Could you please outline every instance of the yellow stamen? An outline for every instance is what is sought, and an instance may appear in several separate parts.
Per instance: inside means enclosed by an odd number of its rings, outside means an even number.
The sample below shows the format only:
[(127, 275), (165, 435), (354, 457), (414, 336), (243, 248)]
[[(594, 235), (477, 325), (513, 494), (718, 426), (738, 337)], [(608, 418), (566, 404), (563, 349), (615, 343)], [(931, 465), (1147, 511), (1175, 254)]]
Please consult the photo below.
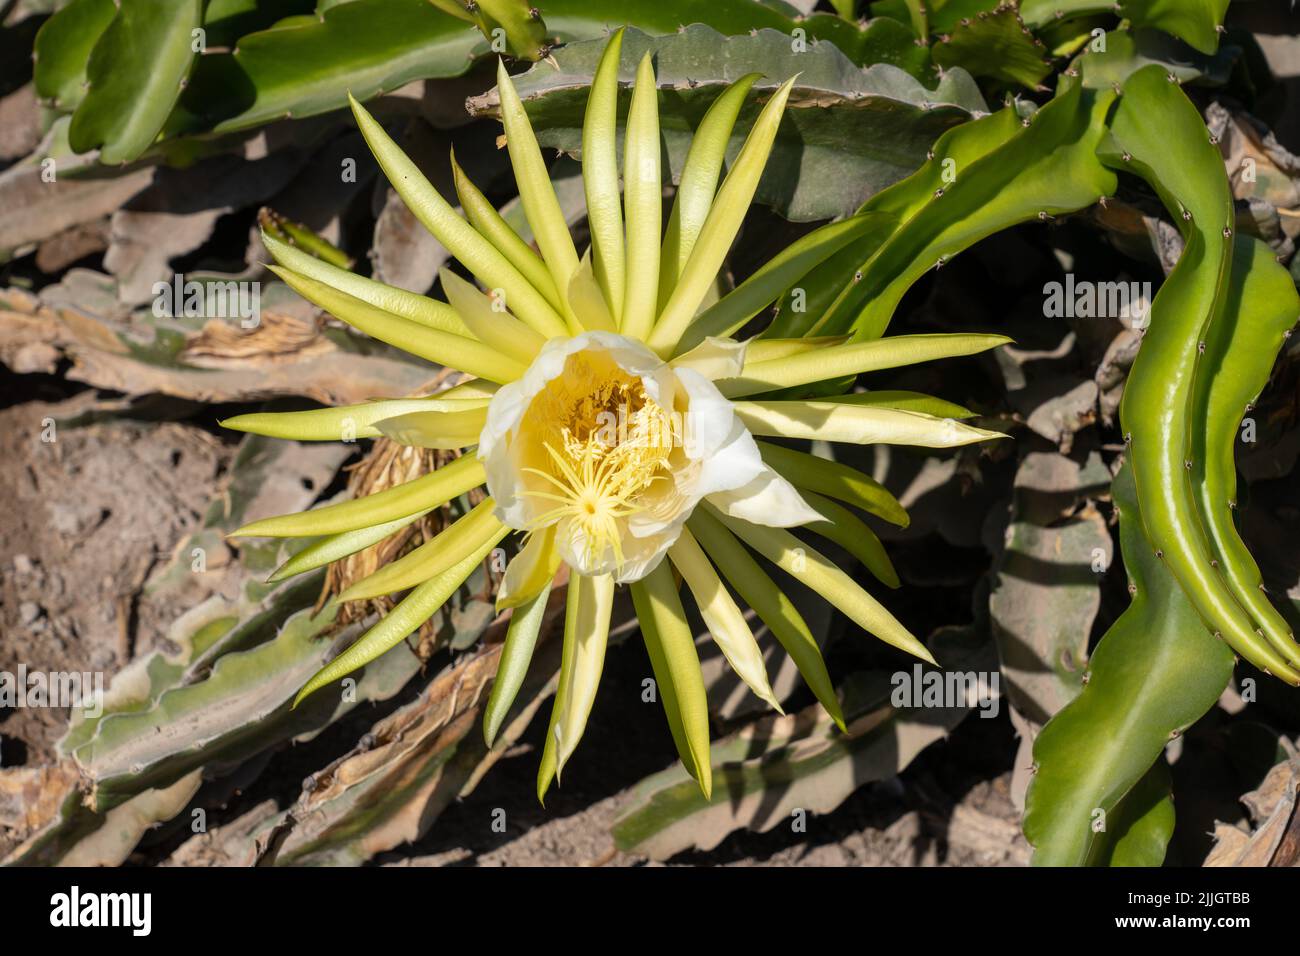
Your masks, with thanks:
[(568, 358), (564, 373), (536, 398), (525, 417), (525, 427), (547, 455), (539, 467), (523, 467), (522, 471), (541, 480), (545, 485), (524, 490), (523, 495), (554, 504), (529, 522), (528, 532), (559, 523), (582, 537), (587, 565), (595, 566), (611, 551), (617, 568), (624, 564), (622, 521), (646, 508), (645, 493), (658, 482), (669, 479), (668, 461), (677, 433), (664, 409), (648, 395), (640, 378), (628, 374), (607, 357), (578, 353)]

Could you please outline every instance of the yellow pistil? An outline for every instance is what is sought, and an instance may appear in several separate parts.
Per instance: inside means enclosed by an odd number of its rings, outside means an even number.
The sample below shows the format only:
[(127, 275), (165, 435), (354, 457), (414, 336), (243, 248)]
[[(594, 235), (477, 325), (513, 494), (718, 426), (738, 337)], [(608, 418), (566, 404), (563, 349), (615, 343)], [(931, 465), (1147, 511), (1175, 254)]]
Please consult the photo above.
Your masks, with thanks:
[(647, 395), (642, 382), (603, 357), (575, 354), (568, 359), (564, 373), (539, 395), (526, 415), (527, 431), (547, 454), (539, 466), (521, 469), (545, 481), (544, 487), (524, 490), (523, 494), (552, 504), (529, 524), (529, 532), (560, 522), (581, 533), (588, 565), (595, 565), (611, 549), (617, 569), (624, 565), (620, 521), (648, 507), (643, 496), (655, 483), (668, 478), (669, 455), (678, 436), (663, 408)]

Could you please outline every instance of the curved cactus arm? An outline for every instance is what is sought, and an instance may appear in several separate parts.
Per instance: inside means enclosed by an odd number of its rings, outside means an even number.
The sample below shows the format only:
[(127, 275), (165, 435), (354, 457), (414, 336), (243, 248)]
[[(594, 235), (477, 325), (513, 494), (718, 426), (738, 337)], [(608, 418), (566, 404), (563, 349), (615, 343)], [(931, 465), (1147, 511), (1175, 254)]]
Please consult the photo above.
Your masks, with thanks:
[[(289, 702), (302, 683), (348, 636), (329, 637), (335, 607), (312, 613), (324, 576), (319, 572), (280, 586), (263, 586), (256, 579), (288, 550), (276, 542), (272, 548), (243, 548), (242, 564), (229, 568), (221, 592), (189, 610), (167, 629), (165, 647), (136, 660), (115, 676), (101, 701), (103, 711), (94, 718), (77, 710), (58, 748), (60, 766), (73, 770), (71, 804), (5, 862), (52, 863), (76, 859), (112, 863), (111, 854), (128, 852), (145, 826), (116, 826), (125, 818), (143, 824), (172, 817), (184, 805), (160, 801), (164, 789), (198, 769), (211, 780), (288, 742), (316, 734), (360, 703), (390, 698), (421, 668), (421, 660), (409, 646), (389, 654), (356, 676), (355, 693), (338, 698), (322, 696), (290, 713)], [(287, 498), (267, 477), (295, 467), (294, 445), (253, 437), (245, 439), (231, 467), (231, 480), (209, 504), (201, 529), (177, 547), (173, 568), (149, 587), (155, 593), (190, 587), (192, 548), (217, 548), (221, 534), (273, 500), (280, 506), (308, 505), (316, 493), (303, 491)], [(436, 632), (460, 643), (473, 641), (492, 617), (481, 597), (487, 573), (481, 569), (439, 614)]]
[(543, 6), (549, 31), (565, 43), (597, 38), (624, 24), (650, 34), (666, 36), (679, 32), (683, 25), (702, 23), (728, 36), (740, 36), (767, 29), (784, 33), (789, 50), (792, 38), (803, 38), (808, 53), (813, 46), (833, 45), (859, 66), (878, 63), (892, 64), (920, 78), (930, 79), (933, 73), (928, 51), (916, 44), (909, 26), (887, 16), (853, 23), (823, 12), (805, 16), (790, 15), (791, 8), (783, 4), (756, 3), (751, 0), (640, 0), (546, 0)]
[(1104, 120), (1115, 96), (1110, 90), (1092, 91), (1071, 77), (1054, 99), (1037, 112), (1012, 139), (963, 167), (959, 162), (947, 167), (951, 181), (937, 187), (924, 207), (915, 212), (859, 270), (862, 278), (846, 285), (843, 296), (812, 329), (820, 335), (854, 330), (859, 338), (881, 337), (903, 295), (924, 273), (944, 263), (980, 239), (1015, 224), (1036, 219), (1045, 220), (1089, 205), (1115, 191), (1116, 176), (1097, 159), (1096, 149), (1105, 132)]
[(1022, 0), (1019, 7), (1020, 16), (1029, 27), (1037, 29), (1059, 19), (1068, 19), (1102, 13), (1116, 13), (1136, 28), (1155, 28), (1177, 37), (1203, 53), (1214, 53), (1218, 45), (1218, 31), (1222, 24), (1230, 0), (1121, 0), (1117, 3), (1112, 0)]
[[(99, 722), (92, 737), (72, 752), (86, 782), (88, 808), (102, 813), (150, 787), (166, 786), (197, 767), (229, 766), (299, 734), (320, 728), (353, 706), (352, 701), (326, 701), (290, 716), (288, 704), (294, 692), (321, 662), (333, 643), (319, 639), (333, 620), (332, 611), (313, 616), (308, 607), (288, 616), (276, 638), (246, 650), (228, 653), (218, 658), (208, 675), (194, 683), (175, 686), (163, 692), (152, 706), (107, 715)], [(386, 695), (394, 692), (419, 666), (411, 653), (376, 666), (376, 674), (388, 667)], [(369, 698), (359, 680), (356, 700)]]
[[(1152, 64), (1129, 77), (1111, 123), (1112, 142), (1103, 150), (1106, 161), (1141, 176), (1151, 184), (1185, 235), (1185, 251), (1153, 301), (1148, 326), (1125, 387), (1120, 413), (1150, 547), (1165, 563), (1207, 625), (1256, 666), (1293, 684), (1300, 684), (1300, 671), (1286, 662), (1300, 652), (1288, 636), (1279, 650), (1256, 624), (1226, 580), (1222, 564), (1236, 560), (1235, 549), (1225, 549), (1207, 535), (1204, 516), (1193, 487), (1197, 443), (1191, 435), (1208, 427), (1196, 412), (1196, 396), (1205, 386), (1207, 337), (1221, 325), (1232, 263), (1233, 203), (1223, 164), (1195, 107), (1160, 66)], [(1230, 448), (1209, 448), (1203, 456), (1232, 454)], [(1272, 348), (1280, 344), (1280, 336), (1267, 344)]]
[(1021, 86), (1040, 90), (1042, 81), (1052, 71), (1044, 44), (1027, 29), (1014, 4), (1004, 3), (991, 10), (980, 11), (977, 16), (964, 18), (934, 44), (932, 54), (936, 64), (944, 68), (960, 66), (975, 76), (988, 78), (1000, 84)]
[[(48, 866), (53, 865), (87, 867), (119, 866), (126, 862), (140, 840), (147, 832), (176, 817), (189, 803), (201, 784), (202, 770), (195, 770), (165, 788), (144, 790), (104, 813), (93, 813), (83, 805), (81, 792), (73, 785), (63, 792), (55, 813), (35, 832), (0, 861), (2, 866)], [(42, 789), (71, 784), (77, 777), (76, 768), (65, 762), (53, 768), (40, 768)], [(15, 775), (30, 768), (5, 768), (0, 774), (0, 790), (5, 786), (7, 775)], [(22, 786), (20, 777), (14, 782)]]
[(168, 136), (241, 130), (288, 117), (310, 116), (346, 106), (348, 93), (363, 101), (411, 81), (459, 76), (469, 68), (475, 51), (486, 46), (476, 26), (451, 16), (425, 0), (357, 0), (331, 7), (321, 15), (243, 36), (233, 51), (203, 56), (166, 127)]
[(1175, 809), (1171, 791), (1172, 781), (1169, 768), (1163, 759), (1158, 759), (1120, 802), (1118, 809), (1110, 814), (1106, 833), (1099, 836), (1095, 862), (1115, 867), (1158, 866), (1163, 860), (1175, 825)]
[(1111, 82), (1140, 62), (1129, 44), (1110, 54), (1087, 54), (1080, 59), (1084, 81), (1066, 75), (1055, 98), (1028, 119), (1010, 108), (951, 130), (935, 143), (931, 160), (911, 176), (868, 200), (861, 210), (893, 214), (902, 223), (886, 237), (865, 240), (855, 269), (850, 247), (813, 271), (800, 283), (812, 308), (797, 315), (788, 296), (767, 334), (783, 337), (809, 331), (829, 335), (853, 330), (862, 339), (882, 336), (902, 295), (927, 270), (938, 267), (976, 241), (1013, 224), (1037, 218), (1045, 220), (1084, 207), (1114, 192), (1116, 176), (1096, 154), (1106, 138), (1107, 118), (1115, 99)]
[(242, 36), (271, 27), (293, 17), (316, 15), (325, 5), (316, 0), (207, 0), (204, 12), (204, 26), (208, 48), (233, 47)]
[(116, 15), (94, 46), (86, 65), (88, 90), (73, 116), (69, 131), (69, 142), (77, 153), (99, 148), (101, 163), (110, 164), (126, 163), (139, 157), (154, 142), (180, 96), (202, 44), (202, 0), (120, 0)]
[(1202, 53), (1213, 54), (1218, 46), (1218, 32), (1223, 22), (1230, 0), (1120, 0), (1117, 12), (1136, 28), (1149, 27), (1159, 29), (1178, 37)]
[(1115, 11), (1115, 0), (1022, 0), (1019, 6), (1020, 16), (1027, 26), (1034, 29), (1044, 26), (1057, 19), (1069, 19)]
[(119, 866), (124, 864), (146, 833), (181, 814), (198, 792), (202, 783), (202, 770), (195, 770), (166, 787), (147, 790), (116, 806), (103, 815), (103, 824), (70, 847), (69, 851), (58, 860), (59, 865), (76, 867)]
[[(213, 52), (201, 58), (184, 96), (167, 125), (168, 136), (230, 132), (254, 127), (283, 118), (315, 115), (345, 106), (347, 90), (363, 101), (414, 80), (449, 78), (464, 74), (480, 54), (513, 53), (536, 59), (546, 48), (543, 35), (568, 43), (601, 38), (611, 29), (626, 24), (660, 35), (675, 34), (681, 25), (703, 22), (730, 36), (768, 27), (784, 34), (788, 47), (793, 30), (800, 29), (809, 45), (826, 39), (858, 65), (884, 62), (926, 79), (931, 73), (928, 50), (914, 44), (906, 25), (881, 17), (861, 27), (822, 13), (797, 20), (771, 7), (746, 0), (712, 0), (707, 5), (690, 0), (553, 0), (534, 5), (518, 0), (489, 0), (470, 15), (459, 0), (351, 0), (322, 7), (316, 16), (287, 19), (271, 28), (242, 36), (230, 52)], [(506, 48), (502, 50), (492, 30), (504, 27)], [(545, 22), (532, 18), (532, 7), (541, 7)]]
[[(310, 776), (314, 783), (290, 808), (247, 816), (198, 837), (220, 856), (238, 864), (356, 865), (394, 845), (418, 838), (453, 797), (469, 793), (491, 764), (520, 736), (544, 696), (555, 664), (545, 643), (494, 748), (489, 751), (471, 733), (500, 648), (491, 643), (447, 666), (407, 704), (382, 718), (369, 730), (375, 747), (360, 746)], [(218, 777), (241, 759), (240, 776), (266, 762), (256, 756), (288, 740), (304, 744), (328, 722), (350, 712), (351, 704), (289, 712), (282, 708), (257, 724), (257, 734), (237, 740), (203, 738), (226, 713), (241, 714), (220, 696), (207, 696), (208, 704), (179, 710), (191, 733), (174, 741), (174, 762), (192, 761), (191, 744), (198, 740), (208, 762), (191, 774)], [(146, 823), (174, 817), (184, 804), (163, 791), (143, 791), (107, 814), (98, 814), (86, 824), (104, 821), (90, 836), (72, 831), (89, 811), (78, 807), (79, 819), (20, 856), (16, 862), (85, 862), (89, 864), (117, 864), (110, 852), (124, 857)], [(386, 700), (421, 669), (421, 659), (408, 649), (368, 669), (355, 687), (356, 702)], [(255, 702), (258, 676), (283, 687), (275, 658), (259, 658), (260, 669), (222, 675), (225, 691)], [(457, 631), (453, 643), (476, 637), (488, 619), (472, 612), (468, 600), (438, 625)], [(134, 731), (142, 737), (170, 734), (173, 714), (156, 713), (155, 723), (139, 722)], [(298, 648), (318, 660), (331, 644), (317, 638)], [(208, 793), (199, 791), (199, 800), (210, 806)], [(179, 792), (186, 777), (172, 787)], [(126, 787), (130, 779), (113, 781)]]
[(113, 0), (73, 0), (42, 25), (35, 39), (33, 78), (37, 95), (52, 109), (70, 112), (78, 106), (85, 94), (86, 66), (94, 47), (118, 12)]
[(1084, 865), (1096, 862), (1107, 838), (1094, 828), (1099, 821), (1108, 826), (1120, 803), (1161, 755), (1166, 744), (1213, 706), (1230, 678), (1235, 660), (1231, 649), (1208, 631), (1164, 564), (1155, 557), (1145, 535), (1131, 468), (1126, 465), (1113, 482), (1113, 496), (1120, 515), (1121, 546), (1133, 601), (1102, 638), (1091, 659), (1084, 688), (1042, 730), (1034, 743), (1035, 774), (1027, 794), (1024, 833), (1035, 849), (1034, 863), (1046, 865)]
[[(118, 12), (118, 4), (112, 0), (71, 0), (60, 7), (42, 26), (36, 37), (34, 78), (38, 95), (54, 110), (71, 113), (80, 104), (85, 94), (87, 64), (94, 48)], [(315, 0), (209, 0), (203, 12), (202, 25), (204, 46), (209, 49), (232, 46), (244, 35), (266, 28), (288, 16), (306, 14), (315, 8)]]
[[(940, 136), (931, 149), (929, 159), (916, 172), (873, 196), (859, 210), (858, 215), (874, 214), (878, 220), (877, 228), (857, 242), (838, 252), (810, 272), (797, 284), (798, 296), (790, 294), (783, 297), (776, 316), (763, 336), (781, 337), (804, 334), (836, 305), (846, 313), (850, 307), (839, 300), (850, 296), (856, 276), (900, 225), (934, 199), (938, 190), (945, 188), (958, 172), (1006, 143), (1021, 131), (1021, 119), (1014, 109), (1004, 109), (957, 126)], [(848, 320), (831, 319), (826, 324), (848, 327)], [(853, 300), (860, 309), (861, 302), (855, 296)]]
[[(94, 736), (101, 722), (112, 714), (149, 709), (166, 690), (193, 682), (208, 671), (219, 656), (273, 639), (279, 626), (294, 612), (311, 606), (321, 591), (322, 575), (312, 575), (281, 588), (257, 582), (286, 552), (277, 541), (269, 547), (243, 549), (240, 563), (224, 595), (216, 594), (190, 608), (167, 627), (163, 646), (132, 661), (114, 675), (102, 701), (102, 711), (97, 718), (75, 709), (69, 715), (68, 729), (57, 745), (60, 756), (69, 756)], [(227, 479), (205, 508), (200, 527), (179, 542), (168, 565), (147, 585), (146, 592), (157, 598), (191, 586), (196, 560), (223, 551), (222, 536), (272, 499), (279, 505), (308, 505), (316, 495), (307, 491), (287, 499), (275, 491), (274, 475), (301, 474), (294, 445), (253, 437), (244, 438), (230, 465)], [(344, 456), (324, 459), (328, 469), (336, 468)]]
[(1140, 68), (1157, 62), (1181, 83), (1202, 83), (1220, 87), (1228, 82), (1239, 53), (1236, 47), (1230, 47), (1213, 54), (1205, 54), (1194, 50), (1168, 34), (1153, 30), (1118, 29), (1106, 33), (1099, 45), (1104, 44), (1104, 52), (1086, 52), (1077, 61), (1083, 75), (1085, 85), (1094, 88), (1112, 88), (1123, 83)]
[[(549, 48), (546, 44), (547, 29), (542, 18), (542, 12), (529, 0), (478, 0), (473, 4), (466, 4), (467, 8), (472, 6), (477, 24), (496, 52), (507, 52), (514, 57), (533, 60), (543, 55)], [(505, 51), (498, 50), (503, 40), (505, 45)], [(447, 0), (448, 7), (456, 0)]]
[(934, 144), (931, 159), (911, 176), (869, 199), (860, 210), (892, 214), (901, 224), (885, 237), (864, 241), (856, 269), (849, 248), (809, 274), (803, 282), (818, 306), (799, 315), (784, 301), (769, 335), (853, 333), (863, 340), (882, 336), (901, 298), (918, 278), (983, 238), (1015, 224), (1075, 211), (1113, 193), (1117, 178), (1095, 155), (1105, 133), (1105, 119), (1114, 99), (1113, 90), (1088, 90), (1076, 78), (1067, 77), (1056, 97), (1031, 117), (1023, 117), (1012, 107), (949, 131)]
[(1237, 487), (1234, 453), (1242, 420), (1266, 385), (1276, 357), (1300, 314), (1300, 296), (1287, 270), (1277, 262), (1270, 247), (1258, 239), (1238, 235), (1233, 244), (1231, 270), (1219, 315), (1204, 336), (1204, 351), (1196, 377), (1191, 420), (1197, 424), (1191, 434), (1191, 479), (1204, 527), (1230, 590), (1272, 644), (1292, 665), (1300, 662), (1300, 650), (1294, 642), (1292, 628), (1264, 594), (1261, 572), (1236, 529)]

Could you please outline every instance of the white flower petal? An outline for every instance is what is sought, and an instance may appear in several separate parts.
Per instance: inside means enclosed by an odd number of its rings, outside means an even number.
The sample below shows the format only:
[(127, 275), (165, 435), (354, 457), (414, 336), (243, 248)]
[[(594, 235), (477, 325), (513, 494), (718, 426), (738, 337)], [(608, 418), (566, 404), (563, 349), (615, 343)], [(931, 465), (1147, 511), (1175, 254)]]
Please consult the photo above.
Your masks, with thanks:
[(617, 571), (615, 578), (617, 583), (630, 583), (641, 579), (653, 571), (666, 556), (668, 549), (677, 541), (685, 520), (676, 522), (670, 533), (664, 533), (653, 538), (643, 539), (633, 539), (624, 545), (625, 559), (623, 566)]
[(684, 422), (684, 450), (689, 459), (706, 459), (720, 450), (733, 436), (733, 427), (737, 419), (731, 402), (721, 394), (713, 383), (699, 373), (689, 369), (676, 370), (677, 378), (686, 393), (689, 403)]
[(691, 369), (711, 380), (739, 377), (743, 368), (746, 351), (746, 343), (719, 337), (709, 337), (694, 348), (672, 360), (670, 364), (675, 369)]
[(696, 500), (716, 493), (732, 491), (746, 486), (767, 470), (754, 440), (740, 421), (735, 419), (726, 443), (701, 460), (701, 467), (694, 489)]
[(824, 519), (819, 513), (806, 503), (795, 487), (769, 467), (764, 466), (764, 472), (742, 487), (709, 495), (708, 501), (729, 516), (772, 527), (794, 527)]

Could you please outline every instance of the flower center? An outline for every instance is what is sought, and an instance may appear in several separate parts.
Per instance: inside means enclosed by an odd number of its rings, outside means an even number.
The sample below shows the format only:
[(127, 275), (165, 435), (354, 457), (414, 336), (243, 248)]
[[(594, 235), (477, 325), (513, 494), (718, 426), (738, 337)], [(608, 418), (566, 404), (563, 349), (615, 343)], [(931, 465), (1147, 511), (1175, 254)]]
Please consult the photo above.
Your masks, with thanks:
[(598, 564), (610, 550), (617, 568), (624, 564), (621, 521), (646, 508), (644, 493), (658, 482), (670, 479), (669, 460), (677, 433), (671, 417), (647, 392), (644, 383), (603, 354), (586, 351), (568, 356), (564, 372), (533, 400), (522, 421), (521, 436), (527, 446), (525, 473), (535, 478), (522, 493), (549, 506), (530, 523), (529, 531), (559, 523), (583, 545), (589, 564)]

